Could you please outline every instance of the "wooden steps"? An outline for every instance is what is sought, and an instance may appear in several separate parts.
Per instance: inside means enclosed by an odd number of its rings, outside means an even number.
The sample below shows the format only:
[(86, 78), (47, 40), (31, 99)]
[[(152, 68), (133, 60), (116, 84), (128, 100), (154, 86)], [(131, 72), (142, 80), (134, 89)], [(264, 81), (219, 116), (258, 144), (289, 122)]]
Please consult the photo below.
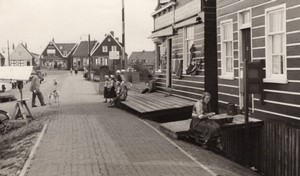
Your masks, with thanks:
[(147, 118), (155, 118), (160, 121), (171, 121), (185, 119), (189, 118), (192, 112), (192, 108), (194, 104), (194, 101), (184, 99), (172, 96), (166, 96), (165, 94), (156, 92), (147, 94), (142, 94), (132, 91), (130, 91), (126, 101), (120, 102), (124, 107), (138, 114), (139, 116)]

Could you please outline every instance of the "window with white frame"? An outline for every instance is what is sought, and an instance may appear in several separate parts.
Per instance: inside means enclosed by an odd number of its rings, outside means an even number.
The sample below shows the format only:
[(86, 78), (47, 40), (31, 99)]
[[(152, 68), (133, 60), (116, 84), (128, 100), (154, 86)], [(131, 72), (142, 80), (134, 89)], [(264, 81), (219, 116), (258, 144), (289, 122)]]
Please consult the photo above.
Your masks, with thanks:
[(266, 9), (266, 40), (266, 80), (281, 81), (287, 80), (286, 65), (286, 54), (285, 56), (286, 48), (286, 41), (285, 37), (286, 33), (285, 10), (285, 6), (277, 6), (279, 7), (275, 7), (268, 9)]
[(11, 60), (11, 66), (17, 66), (17, 61), (15, 60)]
[(117, 51), (117, 46), (113, 45), (112, 47), (111, 45), (111, 51)]
[(227, 21), (221, 22), (221, 70), (222, 76), (231, 77), (233, 78), (234, 77), (233, 66), (233, 27), (232, 20)]
[(190, 50), (194, 42), (194, 26), (189, 26), (185, 28), (185, 33), (184, 38), (185, 36), (184, 43), (184, 51), (185, 53), (184, 52), (183, 68), (185, 70), (187, 69), (190, 63), (191, 59), (191, 54)]
[(18, 62), (18, 66), (24, 66), (24, 61), (23, 60), (19, 60)]
[(100, 62), (99, 60), (100, 64), (101, 65), (107, 65), (107, 59), (105, 58), (100, 58)]
[(102, 46), (102, 52), (108, 52), (108, 47), (106, 46)]

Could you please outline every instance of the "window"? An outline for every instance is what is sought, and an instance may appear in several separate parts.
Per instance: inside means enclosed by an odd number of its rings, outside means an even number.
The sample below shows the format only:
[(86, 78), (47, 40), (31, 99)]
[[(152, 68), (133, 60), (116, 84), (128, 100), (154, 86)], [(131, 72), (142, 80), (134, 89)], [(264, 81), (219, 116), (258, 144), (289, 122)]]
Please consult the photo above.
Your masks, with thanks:
[(190, 50), (194, 42), (194, 26), (188, 26), (190, 27), (186, 27), (185, 31), (184, 40), (184, 54), (183, 65), (183, 69), (186, 70), (190, 63), (191, 59), (191, 54)]
[(117, 51), (117, 47), (115, 46), (111, 46), (111, 51)]
[(19, 60), (18, 62), (18, 66), (24, 66), (24, 61), (23, 60)]
[(56, 52), (55, 49), (47, 49), (47, 54), (49, 54), (52, 55), (50, 54), (55, 55)]
[(102, 52), (108, 52), (108, 50), (107, 46), (102, 46)]
[(227, 78), (232, 78), (234, 77), (233, 66), (233, 25), (231, 19), (230, 21), (226, 21), (221, 23), (221, 70), (222, 76), (229, 77)]
[(283, 6), (278, 6), (280, 7), (275, 7), (270, 9), (266, 9), (266, 78), (266, 82), (270, 81), (271, 82), (287, 82), (286, 63), (286, 54), (285, 56), (286, 50), (285, 52), (286, 44), (286, 40), (285, 38), (286, 34), (285, 23), (286, 25), (285, 18), (285, 7)]
[(100, 65), (107, 65), (107, 59), (105, 58), (100, 58)]
[(246, 11), (241, 12), (239, 16), (239, 20), (240, 18), (239, 23), (240, 21), (239, 25), (240, 24), (239, 28), (241, 29), (243, 28), (247, 28), (251, 27), (251, 19), (250, 10), (246, 10)]
[(16, 60), (11, 60), (11, 66), (18, 66), (16, 64)]

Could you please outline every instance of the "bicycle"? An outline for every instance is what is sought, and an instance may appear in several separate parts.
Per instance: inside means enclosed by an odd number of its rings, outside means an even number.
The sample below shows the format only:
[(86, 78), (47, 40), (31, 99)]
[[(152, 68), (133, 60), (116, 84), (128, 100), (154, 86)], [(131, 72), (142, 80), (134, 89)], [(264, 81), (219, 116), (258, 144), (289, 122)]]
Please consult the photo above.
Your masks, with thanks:
[(3, 134), (7, 132), (8, 129), (9, 131), (10, 125), (9, 127), (8, 122), (10, 118), (10, 117), (8, 113), (8, 112), (1, 110), (0, 111), (0, 132)]

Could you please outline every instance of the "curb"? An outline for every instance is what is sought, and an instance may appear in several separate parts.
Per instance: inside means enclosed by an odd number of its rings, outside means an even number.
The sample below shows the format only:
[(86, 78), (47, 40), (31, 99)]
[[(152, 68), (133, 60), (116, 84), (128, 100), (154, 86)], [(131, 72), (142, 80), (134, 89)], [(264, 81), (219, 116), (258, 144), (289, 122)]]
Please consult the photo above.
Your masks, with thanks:
[(46, 123), (43, 128), (40, 134), (39, 135), (39, 136), (32, 149), (27, 160), (26, 161), (19, 175), (20, 176), (25, 176), (26, 173), (29, 167), (31, 162), (34, 157), (34, 155), (44, 135), (48, 126), (48, 123)]
[(178, 145), (170, 139), (157, 129), (150, 124), (143, 120), (139, 118), (136, 118), (146, 125), (151, 128), (155, 131), (161, 136), (169, 142), (176, 148), (189, 158), (193, 161), (198, 165), (212, 176), (217, 176), (219, 175), (215, 173), (210, 169), (201, 163), (191, 155), (185, 151)]

